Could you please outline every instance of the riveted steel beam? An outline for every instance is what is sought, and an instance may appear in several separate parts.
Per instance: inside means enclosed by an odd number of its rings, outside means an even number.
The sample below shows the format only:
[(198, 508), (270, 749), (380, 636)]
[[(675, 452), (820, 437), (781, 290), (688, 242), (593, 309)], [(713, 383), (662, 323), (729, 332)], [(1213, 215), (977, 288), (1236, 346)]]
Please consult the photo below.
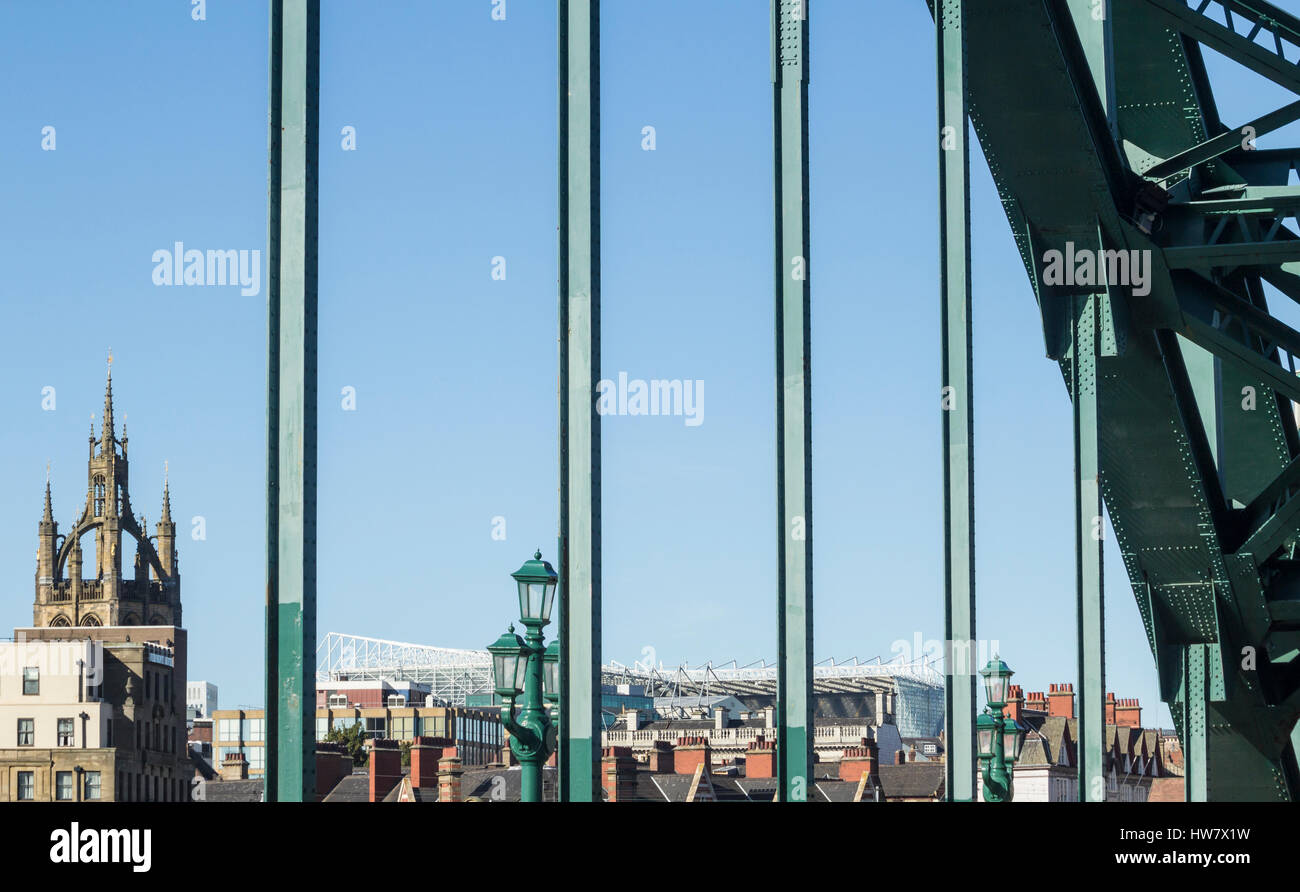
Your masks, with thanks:
[[(1287, 57), (1300, 47), (1300, 20), (1263, 0), (1194, 0), (1189, 8), (1188, 0), (1144, 0), (1148, 4), (1164, 13), (1171, 27), (1287, 88), (1300, 94), (1300, 65)], [(1236, 29), (1239, 22), (1249, 27), (1244, 34)], [(1263, 35), (1271, 47), (1257, 41)]]
[(320, 0), (272, 0), (270, 7), (270, 84), (268, 214), (267, 586), (266, 617), (266, 800), (271, 801), (311, 801), (315, 795), (316, 483), (317, 389), (317, 268), (319, 69)]
[(945, 635), (945, 722), (950, 750), (945, 766), (948, 800), (971, 801), (976, 798), (974, 721), (976, 710), (976, 616), (974, 550), (973, 366), (972, 361), (969, 159), (966, 66), (965, 5), (963, 0), (936, 0), (937, 49), (938, 71), (941, 330), (941, 399), (944, 469)]
[(1239, 128), (1217, 136), (1161, 162), (1145, 172), (1144, 176), (1149, 179), (1165, 179), (1228, 153), (1242, 148), (1248, 137), (1263, 136), (1300, 118), (1300, 100), (1253, 120)]
[(770, 5), (773, 96), (777, 409), (778, 587), (778, 708), (777, 750), (778, 800), (807, 801), (813, 774), (813, 602), (811, 434), (808, 112), (808, 0), (772, 0)]
[(1102, 511), (1100, 449), (1100, 378), (1098, 367), (1099, 304), (1106, 298), (1101, 294), (1074, 296), (1073, 336), (1070, 363), (1070, 381), (1073, 410), (1073, 440), (1075, 473), (1076, 527), (1077, 646), (1079, 695), (1078, 788), (1080, 802), (1104, 801), (1106, 793), (1103, 761), (1105, 722), (1105, 664), (1103, 562), (1104, 521)]

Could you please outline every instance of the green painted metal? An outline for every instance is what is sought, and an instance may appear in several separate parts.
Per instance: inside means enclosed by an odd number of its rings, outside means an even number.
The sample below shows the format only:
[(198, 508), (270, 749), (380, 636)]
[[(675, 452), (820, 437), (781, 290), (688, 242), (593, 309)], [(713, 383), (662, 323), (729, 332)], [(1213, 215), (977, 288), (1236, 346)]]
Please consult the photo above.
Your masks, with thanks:
[(1106, 295), (1099, 293), (1074, 297), (1074, 322), (1070, 361), (1076, 508), (1076, 574), (1078, 681), (1078, 729), (1077, 746), (1078, 790), (1080, 802), (1105, 801), (1106, 789), (1103, 759), (1105, 731), (1105, 645), (1103, 565), (1104, 525), (1102, 509), (1100, 454), (1100, 384), (1098, 348), (1101, 308)]
[[(1080, 450), (1096, 443), (1096, 460), (1080, 460), (1080, 524), (1101, 512), (1089, 481), (1099, 486), (1151, 645), (1162, 697), (1168, 700), (1188, 754), (1191, 799), (1295, 799), (1300, 792), (1296, 721), (1300, 714), (1300, 659), (1296, 659), (1300, 595), (1300, 443), (1293, 406), (1300, 398), (1295, 371), (1300, 335), (1271, 314), (1263, 282), (1300, 302), (1296, 233), (1284, 223), (1298, 197), (1288, 178), (1300, 162), (1298, 149), (1251, 150), (1220, 118), (1201, 45), (1300, 93), (1300, 67), (1281, 50), (1300, 33), (1300, 21), (1261, 0), (1159, 0), (1106, 4), (1108, 35), (1076, 0), (1005, 0), (966, 9), (964, 35), (971, 46), (1016, 46), (1016, 54), (978, 53), (966, 65), (966, 101), (1042, 314), (1045, 350), (1060, 366), (1081, 418)], [(1099, 544), (1080, 535), (1081, 751), (1085, 772), (1095, 759), (1095, 695), (1104, 685), (1104, 651), (1100, 634), (1101, 612)], [(1128, 250), (1145, 263), (1143, 281), (1114, 280), (1104, 290), (1048, 275), (1051, 252)], [(1258, 136), (1296, 114), (1291, 105), (1252, 121)], [(1090, 334), (1095, 352), (1092, 370), (1073, 359)], [(1080, 378), (1095, 381), (1095, 406), (1089, 406)], [(1092, 305), (1085, 327), (1067, 308)]]
[(1163, 179), (1188, 171), (1192, 168), (1241, 148), (1245, 133), (1263, 136), (1300, 118), (1300, 100), (1275, 111), (1259, 117), (1236, 129), (1225, 132), (1158, 164), (1143, 173), (1149, 179)]
[[(1141, 0), (1167, 18), (1168, 24), (1214, 50), (1296, 92), (1300, 92), (1300, 65), (1287, 58), (1284, 43), (1293, 48), (1300, 45), (1300, 19), (1262, 0), (1197, 0), (1189, 7), (1187, 0)], [(1244, 34), (1237, 29), (1243, 22), (1249, 26)]]
[(808, 63), (809, 3), (805, 0), (771, 0), (774, 163), (777, 411), (778, 583), (778, 709), (777, 748), (778, 800), (807, 802), (813, 775), (813, 604), (811, 432), (808, 114)]
[[(1101, 374), (1099, 368), (1103, 334), (1102, 315), (1111, 311), (1110, 290), (1074, 296), (1070, 377), (1072, 405), (1076, 530), (1077, 739), (1078, 799), (1083, 802), (1106, 801), (1104, 754), (1105, 746), (1105, 602), (1103, 568), (1104, 524), (1102, 507), (1100, 453)], [(1092, 88), (1105, 113), (1108, 138), (1113, 139), (1117, 131), (1117, 119), (1112, 18), (1096, 14), (1097, 5), (1088, 0), (1070, 0), (1069, 11), (1087, 67), (1086, 85)], [(1091, 248), (1108, 247), (1100, 227)]]
[(1184, 677), (1181, 701), (1183, 706), (1182, 737), (1185, 777), (1184, 782), (1185, 800), (1191, 802), (1207, 802), (1209, 792), (1208, 773), (1208, 729), (1205, 655), (1205, 646), (1198, 644), (1190, 644), (1183, 649)]
[[(524, 640), (514, 634), (513, 627), (487, 650), (493, 655), (496, 692), (507, 700), (500, 711), (502, 725), (510, 735), (510, 748), (521, 765), (521, 802), (540, 802), (544, 800), (543, 767), (555, 747), (556, 731), (550, 711), (544, 704), (544, 699), (550, 700), (544, 686), (544, 666), (550, 654), (544, 642), (543, 627), (549, 623), (550, 599), (557, 581), (556, 573), (539, 551), (512, 576), (517, 582), (521, 619), (527, 631)], [(522, 692), (518, 687), (517, 673), (507, 680), (495, 661), (499, 658), (526, 660)], [(516, 697), (523, 693), (523, 708), (516, 712)], [(554, 658), (558, 661), (558, 646)]]
[(559, 542), (561, 675), (560, 797), (564, 801), (600, 801), (600, 787), (596, 780), (600, 749), (601, 586), (600, 419), (596, 408), (600, 363), (600, 283), (599, 0), (559, 0), (559, 354), (560, 504)]
[(937, 29), (939, 112), (940, 285), (941, 289), (941, 410), (943, 419), (945, 596), (945, 721), (950, 755), (946, 761), (946, 788), (949, 801), (973, 801), (976, 797), (976, 747), (975, 730), (976, 696), (973, 389), (970, 263), (969, 159), (966, 73), (967, 41), (964, 0), (936, 0), (942, 4)]
[(273, 0), (270, 13), (271, 93), (269, 122), (268, 303), (267, 628), (266, 632), (267, 730), (266, 800), (271, 801), (311, 801), (316, 793), (314, 756), (316, 601), (317, 251), (319, 68), (319, 0)]

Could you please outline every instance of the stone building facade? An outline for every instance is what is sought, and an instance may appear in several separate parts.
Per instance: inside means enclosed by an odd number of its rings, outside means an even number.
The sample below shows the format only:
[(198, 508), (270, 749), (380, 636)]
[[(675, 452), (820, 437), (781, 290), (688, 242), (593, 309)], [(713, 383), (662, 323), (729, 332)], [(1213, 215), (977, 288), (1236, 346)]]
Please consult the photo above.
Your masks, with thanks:
[[(0, 690), (13, 694), (0, 699), (0, 800), (187, 801), (192, 770), (186, 743), (186, 633), (183, 629), (175, 529), (165, 475), (161, 518), (150, 538), (144, 518), (133, 515), (128, 486), (128, 445), (125, 428), (119, 440), (114, 431), (111, 359), (100, 438), (90, 435), (86, 503), (66, 537), (59, 534), (47, 479), (43, 517), (39, 524), (33, 627), (15, 629), (11, 656), (0, 661)], [(87, 648), (90, 655), (54, 671), (41, 668), (47, 658), (68, 646)], [(125, 579), (122, 568), (122, 533), (135, 540), (134, 576)], [(95, 556), (87, 573), (80, 540), (93, 534)], [(69, 771), (77, 778), (69, 795)]]

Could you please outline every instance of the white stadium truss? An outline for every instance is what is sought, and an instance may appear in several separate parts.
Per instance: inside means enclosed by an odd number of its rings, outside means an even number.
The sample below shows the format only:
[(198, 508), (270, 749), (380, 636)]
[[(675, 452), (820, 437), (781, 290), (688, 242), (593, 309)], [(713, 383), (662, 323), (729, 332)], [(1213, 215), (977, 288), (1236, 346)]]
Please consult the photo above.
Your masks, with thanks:
[[(467, 695), (492, 693), (491, 659), (487, 651), (454, 649), (398, 642), (332, 632), (325, 635), (317, 649), (317, 682), (368, 680), (408, 681), (429, 685), (434, 697), (451, 705), (464, 705)], [(731, 663), (673, 667), (636, 662), (629, 666), (614, 662), (602, 667), (602, 684), (644, 686), (648, 696), (776, 696), (777, 665), (761, 661), (741, 666)], [(860, 661), (856, 657), (844, 663), (826, 659), (814, 666), (814, 693), (852, 693), (894, 688), (900, 678), (928, 687), (943, 689), (943, 676), (933, 663), (922, 660)]]
[(464, 705), (467, 695), (492, 692), (491, 658), (488, 652), (436, 647), (330, 632), (319, 642), (317, 650), (317, 684), (333, 681), (385, 680), (414, 682), (427, 685), (436, 699), (451, 705)]

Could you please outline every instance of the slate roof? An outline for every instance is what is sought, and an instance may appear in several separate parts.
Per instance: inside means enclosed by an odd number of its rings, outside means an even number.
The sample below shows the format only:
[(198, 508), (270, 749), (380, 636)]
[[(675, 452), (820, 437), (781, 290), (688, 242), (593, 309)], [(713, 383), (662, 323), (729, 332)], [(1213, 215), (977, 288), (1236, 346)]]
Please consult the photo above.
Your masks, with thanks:
[[(1064, 765), (1071, 766), (1077, 764), (1078, 719), (1030, 715), (1022, 717), (1021, 723), (1036, 731), (1026, 735), (1017, 765), (1031, 767), (1048, 766), (1062, 764), (1061, 753), (1065, 754)], [(1106, 724), (1103, 734), (1104, 755), (1106, 770), (1114, 769), (1117, 774), (1125, 774), (1125, 756), (1129, 759), (1128, 773), (1137, 774), (1139, 758), (1143, 775), (1151, 775), (1151, 760), (1155, 759), (1161, 770), (1161, 775), (1165, 773), (1160, 753), (1158, 730)]]
[[(859, 783), (830, 778), (814, 781), (813, 788), (816, 795), (809, 797), (814, 801), (843, 802), (853, 802)], [(875, 802), (874, 787), (870, 785), (863, 792), (862, 802)]]
[[(427, 787), (421, 788), (411, 787), (411, 794), (414, 802), (438, 802), (438, 791), (436, 787)], [(396, 785), (383, 797), (382, 802), (399, 802), (404, 782), (409, 781), (410, 775), (409, 768), (403, 774), (403, 780)]]
[(263, 786), (263, 778), (243, 780), (217, 780), (205, 782), (202, 789), (202, 799), (197, 801), (216, 802), (262, 802)]
[(946, 780), (946, 767), (944, 763), (935, 761), (927, 762), (911, 762), (901, 765), (880, 765), (878, 771), (883, 800), (892, 800), (943, 797)]
[[(479, 800), (518, 802), (520, 798), (522, 772), (519, 766), (477, 766), (465, 769), (461, 781), (462, 799), (474, 797)], [(557, 776), (555, 767), (543, 766), (543, 801), (557, 801)]]
[(362, 772), (352, 774), (342, 778), (328, 794), (323, 798), (322, 802), (369, 802), (369, 778), (367, 773)]

